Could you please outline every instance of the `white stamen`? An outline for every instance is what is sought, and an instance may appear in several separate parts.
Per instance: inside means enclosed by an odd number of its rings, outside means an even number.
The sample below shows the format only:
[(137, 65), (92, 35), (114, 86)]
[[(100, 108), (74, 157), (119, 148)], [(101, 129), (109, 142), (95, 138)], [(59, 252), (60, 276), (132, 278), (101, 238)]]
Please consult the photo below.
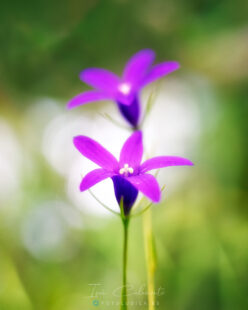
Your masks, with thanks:
[(121, 93), (125, 95), (128, 95), (129, 94), (131, 89), (131, 85), (128, 83), (124, 83), (120, 84), (118, 88)]
[(129, 172), (131, 174), (133, 174), (134, 170), (131, 166), (130, 168), (128, 164), (124, 164), (124, 167), (119, 170), (119, 172), (121, 175), (125, 174), (123, 175), (128, 176)]
[(132, 174), (133, 174), (134, 171), (132, 167), (131, 167), (129, 168), (128, 169), (129, 173)]

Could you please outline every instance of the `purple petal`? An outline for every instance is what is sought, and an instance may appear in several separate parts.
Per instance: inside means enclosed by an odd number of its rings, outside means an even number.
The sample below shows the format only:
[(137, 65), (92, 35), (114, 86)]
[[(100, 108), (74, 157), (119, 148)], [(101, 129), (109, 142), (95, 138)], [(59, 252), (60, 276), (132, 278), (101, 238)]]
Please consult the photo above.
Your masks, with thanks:
[(138, 87), (141, 82), (148, 71), (149, 68), (152, 64), (155, 58), (155, 54), (152, 50), (148, 49), (144, 49), (132, 56), (126, 65), (124, 71), (123, 78), (125, 82), (128, 82), (136, 88)]
[(101, 169), (96, 169), (88, 173), (83, 179), (80, 185), (80, 191), (84, 191), (88, 189), (96, 184), (101, 181), (102, 181), (107, 178), (113, 176), (113, 172), (105, 170), (100, 168)]
[(130, 105), (125, 105), (119, 102), (117, 102), (119, 110), (123, 116), (127, 121), (133, 128), (136, 128), (139, 122), (140, 114), (140, 103), (138, 98), (136, 96)]
[(120, 202), (122, 198), (123, 200), (123, 206), (125, 215), (128, 215), (137, 197), (138, 193), (138, 191), (127, 179), (117, 175), (112, 177), (115, 192), (116, 200), (120, 206)]
[(155, 202), (159, 202), (161, 197), (161, 193), (160, 190), (159, 185), (155, 177), (149, 174), (140, 174), (140, 175), (128, 177), (127, 179), (134, 187), (140, 191), (146, 196), (150, 199)]
[(118, 170), (118, 163), (114, 156), (103, 147), (97, 142), (85, 136), (76, 136), (78, 137), (74, 137), (73, 141), (75, 146), (81, 153), (81, 154), (95, 163), (99, 166), (106, 169), (110, 171), (113, 171)]
[(140, 167), (140, 173), (144, 173), (146, 172), (154, 169), (158, 169), (163, 167), (176, 166), (183, 166), (188, 165), (192, 166), (194, 164), (189, 160), (181, 157), (173, 156), (159, 156), (146, 160)]
[(111, 96), (98, 91), (87, 91), (85, 92), (80, 94), (76, 96), (72, 99), (69, 102), (67, 106), (69, 110), (70, 109), (76, 107), (80, 105), (87, 104), (87, 103), (95, 101), (112, 99), (112, 97)]
[(118, 76), (111, 72), (107, 70), (98, 68), (90, 68), (85, 70), (80, 73), (80, 78), (82, 81), (95, 88), (101, 90), (110, 94), (114, 94), (116, 92), (118, 85), (120, 81)]
[(122, 148), (120, 155), (120, 159), (119, 161), (120, 167), (122, 167), (126, 164), (127, 164), (135, 170), (139, 167), (142, 157), (143, 153), (142, 132), (140, 131), (136, 131), (127, 139)]
[(174, 61), (169, 61), (171, 62), (166, 62), (155, 65), (151, 70), (145, 79), (143, 85), (146, 85), (153, 82), (158, 79), (176, 70), (180, 67), (179, 63)]

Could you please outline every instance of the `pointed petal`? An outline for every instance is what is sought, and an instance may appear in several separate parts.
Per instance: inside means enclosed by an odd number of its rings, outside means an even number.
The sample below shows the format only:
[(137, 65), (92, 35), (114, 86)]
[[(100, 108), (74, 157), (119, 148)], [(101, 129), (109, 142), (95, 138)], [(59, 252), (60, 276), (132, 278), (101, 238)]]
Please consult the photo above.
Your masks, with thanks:
[(149, 174), (139, 174), (141, 175), (132, 176), (127, 178), (127, 179), (134, 187), (140, 191), (151, 200), (155, 202), (159, 202), (161, 197), (161, 193), (158, 182), (157, 181), (155, 177)]
[(96, 169), (88, 173), (83, 179), (80, 185), (80, 191), (84, 191), (88, 189), (96, 184), (101, 181), (102, 181), (107, 178), (113, 176), (113, 172), (108, 171), (100, 168), (101, 169)]
[(152, 64), (155, 58), (155, 54), (152, 50), (148, 49), (145, 49), (140, 51), (131, 57), (125, 67), (123, 77), (124, 81), (129, 83), (133, 85), (133, 87), (137, 88), (145, 76), (148, 71), (149, 68)]
[(90, 138), (85, 136), (76, 136), (78, 137), (74, 137), (73, 141), (76, 148), (80, 151), (82, 155), (89, 159), (101, 167), (106, 169), (110, 171), (114, 171), (119, 168), (118, 167), (118, 163), (114, 156), (103, 147), (97, 142)]
[(139, 166), (142, 158), (143, 153), (142, 132), (140, 131), (136, 131), (127, 139), (122, 148), (120, 155), (120, 159), (119, 161), (120, 167), (122, 167), (126, 164), (127, 164), (134, 169), (138, 169)]
[(173, 156), (159, 156), (146, 160), (140, 167), (140, 173), (144, 173), (146, 172), (154, 169), (158, 169), (163, 167), (176, 166), (183, 166), (188, 165), (192, 166), (194, 164), (189, 160), (181, 157)]
[(120, 81), (118, 76), (111, 72), (107, 70), (99, 68), (90, 68), (85, 70), (80, 73), (80, 79), (87, 84), (97, 89), (102, 90), (110, 94), (114, 94)]
[(136, 96), (130, 105), (125, 105), (119, 102), (117, 102), (118, 107), (120, 111), (123, 116), (131, 126), (135, 128), (138, 125), (140, 116), (140, 103), (138, 98)]
[(174, 61), (169, 61), (171, 62), (166, 62), (155, 65), (151, 70), (145, 79), (143, 85), (146, 85), (153, 82), (158, 79), (176, 70), (180, 67), (179, 63)]
[(80, 94), (71, 99), (68, 104), (67, 107), (69, 109), (92, 102), (101, 100), (105, 100), (112, 99), (112, 97), (111, 96), (98, 91), (87, 91), (85, 92)]
[(125, 215), (128, 215), (138, 195), (138, 190), (125, 178), (121, 176), (116, 175), (112, 177), (115, 192), (116, 200), (120, 206), (120, 202), (122, 198), (123, 200), (123, 206)]

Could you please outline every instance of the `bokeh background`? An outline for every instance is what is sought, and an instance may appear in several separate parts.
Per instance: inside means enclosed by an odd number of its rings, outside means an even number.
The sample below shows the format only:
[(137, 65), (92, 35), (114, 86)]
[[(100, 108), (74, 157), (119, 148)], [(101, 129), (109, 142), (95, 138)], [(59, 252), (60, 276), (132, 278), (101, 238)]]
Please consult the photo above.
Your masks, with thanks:
[[(0, 8), (0, 282), (0, 310), (39, 310), (118, 309), (118, 289), (121, 279), (122, 228), (119, 219), (109, 215), (86, 193), (80, 193), (77, 188), (82, 175), (93, 167), (73, 147), (71, 140), (74, 135), (83, 134), (92, 136), (116, 154), (129, 132), (114, 126), (103, 114), (107, 113), (122, 123), (116, 107), (112, 102), (96, 102), (69, 112), (65, 107), (69, 99), (88, 88), (78, 78), (79, 72), (88, 67), (103, 67), (120, 74), (125, 63), (130, 56), (142, 48), (153, 48), (157, 54), (157, 61), (176, 60), (181, 63), (181, 69), (144, 90), (142, 97), (143, 110), (151, 91), (156, 93), (156, 102), (144, 125), (146, 150), (148, 154), (182, 155), (195, 162), (194, 168), (182, 167), (161, 170), (159, 177), (160, 185), (166, 185), (162, 204), (153, 206), (152, 213), (157, 262), (156, 281), (158, 309), (183, 310), (248, 310), (248, 224), (247, 175), (248, 29), (248, 1), (149, 0), (31, 1), (1, 1)], [(146, 278), (142, 218), (136, 218), (131, 222), (128, 280), (133, 286), (131, 300), (134, 304), (131, 309), (146, 309)], [(92, 189), (101, 200), (116, 208), (111, 182), (105, 182)], [(97, 286), (98, 293), (95, 298), (92, 289)]]

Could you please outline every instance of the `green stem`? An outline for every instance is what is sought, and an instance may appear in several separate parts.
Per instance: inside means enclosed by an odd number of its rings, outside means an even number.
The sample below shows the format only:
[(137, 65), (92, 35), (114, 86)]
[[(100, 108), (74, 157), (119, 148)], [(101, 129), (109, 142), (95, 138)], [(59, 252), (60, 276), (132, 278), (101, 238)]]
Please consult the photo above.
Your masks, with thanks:
[(125, 217), (122, 219), (123, 223), (124, 232), (123, 249), (123, 276), (122, 291), (121, 306), (121, 310), (127, 310), (127, 277), (126, 273), (127, 269), (127, 263), (128, 245), (128, 233), (129, 219)]
[(144, 233), (145, 249), (146, 255), (147, 269), (147, 273), (148, 295), (148, 309), (150, 310), (154, 310), (155, 308), (155, 296), (154, 292), (155, 288), (155, 279), (156, 261), (154, 245), (152, 230), (151, 210), (149, 210), (143, 214), (143, 223)]
[(89, 188), (89, 192), (93, 198), (107, 210), (114, 214), (118, 216), (119, 216), (121, 215), (117, 212), (113, 210), (100, 201)]

